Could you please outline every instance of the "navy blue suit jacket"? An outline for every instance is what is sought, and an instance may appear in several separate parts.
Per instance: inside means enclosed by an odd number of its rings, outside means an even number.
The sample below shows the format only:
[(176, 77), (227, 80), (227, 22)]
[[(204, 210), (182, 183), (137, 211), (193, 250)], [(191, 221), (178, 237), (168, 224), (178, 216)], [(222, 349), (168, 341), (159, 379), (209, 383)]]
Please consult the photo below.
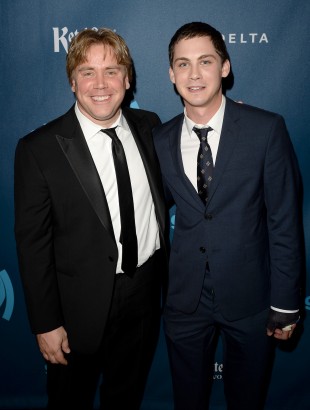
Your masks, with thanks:
[(301, 264), (300, 248), (301, 232), (299, 209), (299, 173), (295, 154), (283, 118), (279, 115), (243, 104), (238, 104), (227, 98), (222, 131), (207, 206), (203, 205), (195, 189), (184, 173), (180, 147), (181, 130), (184, 118), (183, 114), (156, 128), (154, 133), (155, 147), (158, 155), (167, 196), (172, 198), (176, 206), (175, 230), (171, 247), (169, 285), (167, 303), (170, 308), (189, 313), (195, 310), (199, 301), (207, 262), (208, 262), (216, 296), (221, 312), (227, 320), (234, 320), (254, 314), (271, 305), (278, 308), (291, 310), (299, 308), (299, 283)]

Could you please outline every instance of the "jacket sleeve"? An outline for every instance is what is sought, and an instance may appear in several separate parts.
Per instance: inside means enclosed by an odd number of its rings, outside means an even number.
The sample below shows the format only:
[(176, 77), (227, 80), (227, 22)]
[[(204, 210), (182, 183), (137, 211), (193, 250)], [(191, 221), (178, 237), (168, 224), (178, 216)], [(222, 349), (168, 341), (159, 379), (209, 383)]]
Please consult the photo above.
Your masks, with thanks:
[(297, 161), (283, 118), (277, 115), (271, 130), (265, 158), (264, 177), (264, 188), (269, 240), (271, 280), (271, 306), (282, 309), (289, 310), (299, 309), (300, 299), (300, 282), (302, 262), (302, 237), (300, 177)]
[(63, 321), (59, 297), (55, 267), (53, 244), (53, 220), (51, 200), (47, 183), (43, 173), (30, 147), (28, 139), (21, 139), (16, 147), (15, 160), (14, 191), (15, 201), (15, 233), (19, 265), (31, 329), (34, 334), (50, 331), (62, 325)]

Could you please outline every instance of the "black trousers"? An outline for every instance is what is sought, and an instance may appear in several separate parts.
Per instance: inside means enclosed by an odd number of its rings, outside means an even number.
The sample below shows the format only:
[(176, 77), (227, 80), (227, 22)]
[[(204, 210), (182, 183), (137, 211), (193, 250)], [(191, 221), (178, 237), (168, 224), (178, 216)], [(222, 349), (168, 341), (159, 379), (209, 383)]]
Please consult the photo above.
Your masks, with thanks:
[(132, 279), (126, 275), (116, 275), (114, 292), (109, 319), (99, 351), (91, 355), (82, 355), (77, 352), (71, 352), (68, 356), (68, 366), (48, 364), (47, 377), (48, 409), (58, 410), (59, 408), (89, 410), (93, 409), (94, 400), (100, 380), (100, 408), (106, 410), (138, 410), (141, 404), (147, 377), (155, 351), (158, 339), (160, 326), (160, 287), (162, 271), (161, 251), (157, 251), (146, 263), (137, 270)]
[(218, 336), (221, 335), (223, 344), (223, 373), (224, 389), (228, 410), (263, 410), (264, 402), (272, 359), (272, 339), (266, 335), (266, 325), (269, 309), (260, 312), (253, 316), (231, 322), (227, 321), (221, 314), (216, 298), (209, 280), (206, 276), (199, 305), (196, 311), (191, 314), (186, 314), (169, 308), (169, 299), (164, 314), (164, 323), (172, 378), (174, 398), (174, 410), (208, 410), (213, 377), (214, 358)]

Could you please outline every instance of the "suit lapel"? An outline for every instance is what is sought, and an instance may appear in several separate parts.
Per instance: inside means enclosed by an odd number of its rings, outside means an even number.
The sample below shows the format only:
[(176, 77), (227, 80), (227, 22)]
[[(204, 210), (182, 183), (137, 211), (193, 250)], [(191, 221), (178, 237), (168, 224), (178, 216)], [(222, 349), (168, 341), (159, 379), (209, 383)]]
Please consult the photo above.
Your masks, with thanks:
[[(231, 157), (237, 142), (239, 133), (239, 128), (237, 123), (239, 118), (237, 107), (230, 99), (226, 98), (226, 105), (222, 129), (215, 167), (213, 173), (213, 177), (209, 192), (208, 198), (207, 209), (215, 194), (224, 171)], [(192, 206), (193, 205), (200, 210), (205, 208), (195, 189), (190, 181), (185, 174), (183, 164), (181, 152), (181, 135), (184, 116), (181, 115), (176, 118), (176, 124), (170, 129), (169, 138), (170, 150), (172, 154), (172, 161), (177, 175), (181, 176), (186, 190), (178, 191), (184, 199), (189, 198), (188, 194), (190, 194)]]
[(165, 223), (165, 212), (164, 197), (161, 180), (161, 176), (159, 168), (152, 141), (153, 141), (151, 131), (150, 124), (143, 118), (136, 115), (135, 111), (123, 108), (123, 114), (127, 122), (137, 146), (145, 169), (153, 199), (155, 205), (155, 209), (159, 224), (162, 230), (164, 231)]
[(195, 201), (195, 205), (199, 210), (203, 209), (204, 205), (199, 197), (195, 188), (185, 173), (183, 163), (181, 151), (181, 140), (182, 128), (184, 119), (184, 115), (181, 115), (178, 119), (178, 124), (176, 124), (176, 127), (172, 127), (172, 130), (169, 135), (170, 151), (172, 154), (172, 162), (176, 170), (176, 174), (180, 176), (185, 187), (187, 191), (183, 192), (179, 192), (184, 199), (189, 198), (190, 202)]
[(220, 180), (227, 165), (232, 155), (238, 139), (239, 132), (237, 111), (234, 107), (233, 103), (227, 97), (226, 104), (221, 135), (218, 150), (215, 166), (213, 173), (213, 177), (209, 192), (208, 199), (207, 207), (208, 207), (219, 185)]
[(55, 136), (72, 169), (81, 185), (90, 203), (102, 224), (114, 240), (114, 234), (109, 210), (104, 191), (96, 168), (86, 142), (82, 131), (74, 112), (74, 107), (64, 116), (62, 130), (60, 134)]

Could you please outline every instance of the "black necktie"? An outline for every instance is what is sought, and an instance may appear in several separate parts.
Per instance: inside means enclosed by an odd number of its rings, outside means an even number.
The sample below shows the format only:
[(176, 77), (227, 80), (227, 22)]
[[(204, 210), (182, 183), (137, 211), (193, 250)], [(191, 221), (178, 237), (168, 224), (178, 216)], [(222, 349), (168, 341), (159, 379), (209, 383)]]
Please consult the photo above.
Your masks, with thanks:
[(198, 152), (197, 161), (197, 185), (198, 193), (200, 197), (204, 204), (206, 204), (208, 197), (208, 188), (212, 180), (213, 164), (212, 153), (209, 145), (207, 139), (208, 132), (212, 130), (212, 127), (202, 128), (198, 128), (194, 127), (193, 129), (197, 135), (200, 141), (200, 147)]
[(136, 231), (135, 226), (134, 207), (132, 191), (126, 156), (121, 142), (117, 136), (115, 129), (116, 128), (102, 129), (102, 132), (106, 133), (112, 140), (112, 151), (117, 181), (118, 189), (119, 202), (121, 225), (121, 234), (120, 241), (122, 244), (122, 270), (130, 276), (135, 272), (138, 258), (138, 251)]

